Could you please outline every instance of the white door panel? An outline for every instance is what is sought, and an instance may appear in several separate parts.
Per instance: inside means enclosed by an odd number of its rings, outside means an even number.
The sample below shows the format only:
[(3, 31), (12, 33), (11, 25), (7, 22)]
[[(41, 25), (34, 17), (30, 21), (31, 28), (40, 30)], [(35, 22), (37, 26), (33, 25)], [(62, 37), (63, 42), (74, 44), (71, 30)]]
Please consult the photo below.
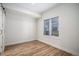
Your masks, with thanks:
[(2, 23), (3, 25), (3, 19), (2, 8), (0, 6), (0, 52), (2, 52), (3, 48), (2, 49), (3, 45), (2, 46), (3, 42), (3, 37), (2, 39), (3, 35), (3, 28)]
[(0, 6), (0, 17), (2, 14), (2, 8)]
[(0, 35), (0, 52), (2, 52), (2, 47), (1, 49), (2, 43), (2, 35)]
[(0, 14), (0, 31), (2, 28), (2, 16)]
[(0, 6), (0, 31), (2, 28), (2, 10)]

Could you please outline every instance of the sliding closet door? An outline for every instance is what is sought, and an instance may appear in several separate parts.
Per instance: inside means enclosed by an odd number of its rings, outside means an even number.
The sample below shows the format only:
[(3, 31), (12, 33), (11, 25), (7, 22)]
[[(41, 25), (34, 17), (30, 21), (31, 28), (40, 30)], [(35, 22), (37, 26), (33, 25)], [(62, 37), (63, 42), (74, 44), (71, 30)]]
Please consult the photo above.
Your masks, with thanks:
[(3, 38), (2, 33), (2, 29), (3, 31), (2, 26), (2, 8), (0, 6), (0, 53), (2, 50), (2, 36)]
[(4, 13), (2, 7), (0, 5), (0, 54), (4, 49)]

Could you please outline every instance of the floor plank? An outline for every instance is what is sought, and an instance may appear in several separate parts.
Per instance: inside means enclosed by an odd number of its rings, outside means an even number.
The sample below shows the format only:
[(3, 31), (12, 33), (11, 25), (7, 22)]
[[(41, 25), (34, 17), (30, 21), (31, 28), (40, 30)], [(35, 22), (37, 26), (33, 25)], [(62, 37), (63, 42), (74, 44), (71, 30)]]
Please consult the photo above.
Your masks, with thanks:
[(72, 54), (66, 52), (51, 46), (39, 41), (35, 40), (34, 41), (23, 43), (10, 46), (7, 46), (5, 49), (4, 54), (7, 56), (71, 56)]

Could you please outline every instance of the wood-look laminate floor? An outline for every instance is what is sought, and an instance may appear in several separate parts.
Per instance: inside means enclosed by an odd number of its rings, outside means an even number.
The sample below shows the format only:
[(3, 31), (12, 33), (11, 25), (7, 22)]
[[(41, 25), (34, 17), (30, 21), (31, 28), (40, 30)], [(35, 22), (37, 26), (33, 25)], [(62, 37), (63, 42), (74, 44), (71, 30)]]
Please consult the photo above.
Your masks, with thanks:
[(32, 41), (20, 44), (9, 46), (6, 47), (4, 53), (6, 56), (71, 56), (72, 54), (66, 52), (51, 46), (39, 41), (35, 40), (33, 41)]

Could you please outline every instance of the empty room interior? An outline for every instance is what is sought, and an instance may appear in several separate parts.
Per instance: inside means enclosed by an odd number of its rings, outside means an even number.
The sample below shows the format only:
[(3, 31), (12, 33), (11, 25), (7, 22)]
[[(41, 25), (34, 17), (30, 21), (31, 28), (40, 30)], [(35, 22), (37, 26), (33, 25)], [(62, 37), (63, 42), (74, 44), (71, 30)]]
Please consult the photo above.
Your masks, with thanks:
[(79, 4), (77, 3), (0, 3), (0, 55), (3, 56), (3, 55), (6, 56), (78, 56), (79, 54)]

